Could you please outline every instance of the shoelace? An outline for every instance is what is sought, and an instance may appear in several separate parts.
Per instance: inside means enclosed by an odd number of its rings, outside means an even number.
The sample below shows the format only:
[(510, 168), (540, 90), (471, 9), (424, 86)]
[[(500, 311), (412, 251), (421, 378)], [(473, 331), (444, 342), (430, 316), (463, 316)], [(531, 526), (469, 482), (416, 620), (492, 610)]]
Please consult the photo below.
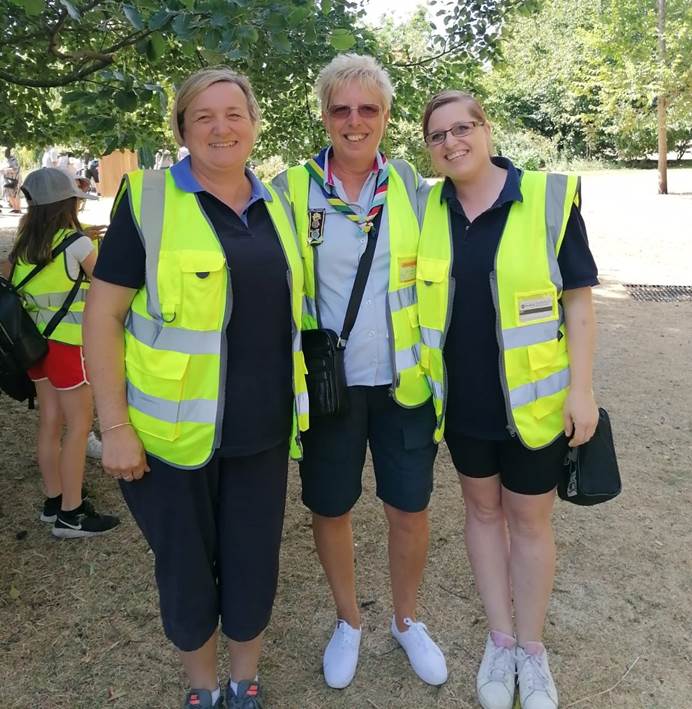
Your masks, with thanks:
[(541, 655), (532, 655), (527, 653), (524, 660), (520, 671), (523, 672), (528, 663), (528, 675), (526, 681), (531, 691), (547, 691), (549, 686), (549, 678), (541, 663)]
[(490, 661), (490, 667), (489, 678), (493, 681), (497, 681), (504, 682), (506, 675), (514, 675), (514, 659), (512, 651), (509, 647), (495, 646), (491, 652)]
[(408, 632), (414, 632), (413, 636), (412, 636), (419, 646), (423, 647), (427, 647), (427, 638), (428, 640), (427, 626), (421, 622), (414, 622), (407, 618), (403, 621), (409, 628)]

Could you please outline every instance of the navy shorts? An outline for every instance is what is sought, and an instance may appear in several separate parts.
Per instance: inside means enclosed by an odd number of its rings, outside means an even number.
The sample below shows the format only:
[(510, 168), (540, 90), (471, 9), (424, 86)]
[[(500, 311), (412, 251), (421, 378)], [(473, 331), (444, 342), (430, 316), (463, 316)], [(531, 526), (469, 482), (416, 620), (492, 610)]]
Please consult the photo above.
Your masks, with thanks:
[(362, 472), (369, 443), (375, 472), (377, 496), (384, 502), (401, 511), (416, 512), (427, 509), (433, 486), (433, 466), (438, 447), (433, 441), (435, 418), (432, 400), (414, 409), (406, 409), (398, 405), (389, 394), (390, 386), (357, 386), (348, 388), (350, 408), (343, 416), (312, 418), (309, 430), (302, 434), (303, 460), (300, 465), (303, 503), (312, 511), (325, 517), (338, 517), (352, 509), (362, 493)]
[(459, 473), (469, 477), (478, 478), (490, 477), (499, 474), (502, 486), (515, 493), (531, 495), (548, 493), (555, 488), (563, 471), (564, 460), (568, 450), (568, 440), (563, 434), (547, 447), (537, 450), (530, 450), (524, 447), (516, 437), (505, 440), (486, 440), (447, 430), (444, 436), (455, 467)]
[(200, 470), (180, 470), (147, 455), (150, 470), (140, 481), (120, 483), (124, 498), (154, 554), (161, 613), (165, 634), (179, 650), (196, 651), (209, 639), (220, 623), (226, 636), (236, 641), (248, 641), (260, 634), (269, 623), (277, 586), (280, 547), (285, 505), (288, 463), (288, 443), (250, 456), (230, 458), (215, 457)]

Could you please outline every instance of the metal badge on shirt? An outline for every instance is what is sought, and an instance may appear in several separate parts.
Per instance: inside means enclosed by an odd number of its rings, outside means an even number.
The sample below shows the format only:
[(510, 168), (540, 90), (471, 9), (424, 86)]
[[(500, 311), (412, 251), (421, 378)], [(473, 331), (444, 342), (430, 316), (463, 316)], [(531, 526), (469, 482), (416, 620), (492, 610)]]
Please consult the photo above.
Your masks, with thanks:
[(555, 305), (554, 294), (550, 292), (543, 293), (517, 294), (516, 299), (517, 299), (518, 317), (520, 324), (553, 317), (555, 312), (554, 307)]
[(325, 209), (310, 209), (309, 214), (308, 245), (315, 246), (321, 244), (323, 241), (324, 228), (325, 222)]

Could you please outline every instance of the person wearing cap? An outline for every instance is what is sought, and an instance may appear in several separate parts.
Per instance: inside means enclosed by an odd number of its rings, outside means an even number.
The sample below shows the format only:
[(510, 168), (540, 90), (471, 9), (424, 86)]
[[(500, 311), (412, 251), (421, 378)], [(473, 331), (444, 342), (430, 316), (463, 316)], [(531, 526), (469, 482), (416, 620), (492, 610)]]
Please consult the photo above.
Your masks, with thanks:
[[(67, 311), (48, 336), (48, 354), (27, 372), (36, 386), (39, 405), (38, 459), (46, 496), (40, 520), (53, 523), (52, 535), (59, 538), (77, 538), (95, 536), (112, 530), (120, 523), (117, 517), (99, 514), (89, 500), (81, 499), (87, 441), (93, 419), (93, 402), (82, 349), (82, 314), (89, 282), (96, 260), (96, 251), (91, 239), (84, 234), (77, 215), (79, 200), (91, 197), (77, 188), (72, 178), (57, 168), (42, 168), (29, 174), (22, 187), (28, 204), (28, 211), (20, 220), (17, 237), (9, 256), (11, 282), (17, 287), (38, 265), (42, 269), (19, 288), (27, 311), (42, 333), (66, 302), (70, 302)], [(69, 238), (69, 243), (60, 254), (52, 258), (53, 251)]]

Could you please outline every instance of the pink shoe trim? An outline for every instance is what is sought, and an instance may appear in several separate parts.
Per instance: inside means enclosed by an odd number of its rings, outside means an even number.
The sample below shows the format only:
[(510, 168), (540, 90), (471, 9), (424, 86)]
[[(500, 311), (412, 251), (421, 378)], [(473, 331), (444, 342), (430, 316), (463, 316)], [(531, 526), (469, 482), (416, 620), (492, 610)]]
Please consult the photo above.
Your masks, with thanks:
[(490, 630), (490, 636), (494, 645), (497, 647), (507, 648), (510, 649), (515, 647), (516, 643), (515, 638), (512, 636), (497, 630)]

